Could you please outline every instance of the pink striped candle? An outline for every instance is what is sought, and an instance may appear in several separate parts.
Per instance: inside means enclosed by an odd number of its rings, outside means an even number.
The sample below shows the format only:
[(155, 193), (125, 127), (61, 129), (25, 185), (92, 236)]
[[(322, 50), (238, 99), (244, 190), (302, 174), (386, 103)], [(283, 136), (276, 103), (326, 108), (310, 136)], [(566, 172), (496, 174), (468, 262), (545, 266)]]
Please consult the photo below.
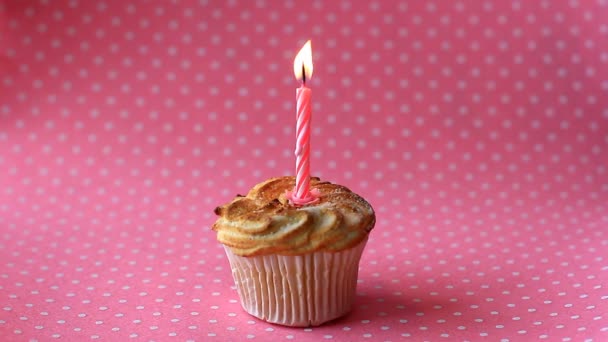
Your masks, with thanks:
[(309, 39), (297, 55), (294, 61), (294, 74), (297, 79), (302, 81), (301, 87), (296, 90), (296, 146), (295, 150), (296, 162), (296, 184), (294, 190), (289, 194), (289, 198), (292, 204), (299, 206), (312, 203), (318, 200), (318, 192), (310, 190), (310, 142), (311, 120), (312, 113), (311, 106), (311, 89), (306, 86), (306, 81), (312, 77), (313, 70), (311, 42)]

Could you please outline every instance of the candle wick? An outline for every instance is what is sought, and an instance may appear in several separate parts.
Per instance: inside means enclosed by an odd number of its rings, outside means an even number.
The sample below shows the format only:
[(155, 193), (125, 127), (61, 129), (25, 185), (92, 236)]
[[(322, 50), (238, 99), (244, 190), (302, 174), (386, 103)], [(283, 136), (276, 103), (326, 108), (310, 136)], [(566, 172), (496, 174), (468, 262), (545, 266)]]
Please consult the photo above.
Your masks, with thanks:
[(304, 86), (306, 82), (306, 76), (305, 67), (303, 63), (302, 65), (302, 82)]

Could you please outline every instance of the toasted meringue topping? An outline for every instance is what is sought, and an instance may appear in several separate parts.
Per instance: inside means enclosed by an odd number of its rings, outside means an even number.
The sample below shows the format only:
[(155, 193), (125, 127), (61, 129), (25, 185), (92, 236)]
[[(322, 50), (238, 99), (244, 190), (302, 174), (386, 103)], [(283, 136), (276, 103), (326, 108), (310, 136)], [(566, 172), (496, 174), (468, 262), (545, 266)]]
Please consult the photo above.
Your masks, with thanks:
[(215, 212), (219, 217), (211, 229), (216, 231), (219, 242), (231, 248), (233, 253), (243, 256), (252, 256), (273, 254), (286, 255), (299, 255), (318, 251), (336, 252), (353, 247), (366, 238), (369, 232), (373, 229), (375, 222), (375, 213), (367, 201), (344, 186), (321, 181), (317, 178), (311, 178), (311, 187), (320, 191), (320, 198), (318, 202), (300, 207), (292, 206), (286, 197), (286, 192), (293, 189), (295, 184), (295, 177), (280, 177), (270, 179), (253, 187), (246, 196), (237, 196), (232, 202), (216, 208)]

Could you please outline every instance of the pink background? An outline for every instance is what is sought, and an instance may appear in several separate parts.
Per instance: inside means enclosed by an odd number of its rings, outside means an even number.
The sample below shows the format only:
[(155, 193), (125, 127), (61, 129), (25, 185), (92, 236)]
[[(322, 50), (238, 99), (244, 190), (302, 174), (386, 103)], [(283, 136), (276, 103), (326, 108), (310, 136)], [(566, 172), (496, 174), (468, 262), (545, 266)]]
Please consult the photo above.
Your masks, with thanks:
[[(608, 341), (608, 0), (480, 1), (162, 1), (6, 0), (0, 3), (0, 335), (3, 341), (99, 340), (114, 341), (239, 341), (243, 340), (430, 341)], [(292, 72), (292, 58), (306, 40), (312, 38), (315, 73), (309, 84), (313, 91), (312, 174), (342, 184), (369, 199), (379, 217), (360, 265), (360, 282), (354, 312), (330, 324), (309, 329), (293, 329), (264, 323), (242, 312), (226, 258), (210, 227), (215, 219), (212, 209), (268, 177), (294, 174), (295, 82)]]

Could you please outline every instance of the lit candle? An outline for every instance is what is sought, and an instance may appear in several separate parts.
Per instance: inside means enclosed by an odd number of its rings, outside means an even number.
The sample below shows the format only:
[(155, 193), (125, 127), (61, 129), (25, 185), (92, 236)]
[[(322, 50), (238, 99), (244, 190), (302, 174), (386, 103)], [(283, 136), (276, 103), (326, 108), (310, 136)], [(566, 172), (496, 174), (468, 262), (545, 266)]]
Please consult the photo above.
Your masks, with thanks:
[(294, 62), (294, 74), (296, 78), (302, 82), (301, 87), (297, 88), (296, 93), (296, 146), (295, 150), (296, 162), (296, 184), (294, 190), (288, 194), (290, 201), (295, 205), (303, 205), (313, 203), (318, 200), (318, 191), (311, 191), (310, 186), (310, 142), (311, 120), (312, 113), (311, 108), (311, 89), (306, 86), (306, 82), (311, 79), (313, 73), (312, 54), (311, 43), (309, 39), (296, 56)]

